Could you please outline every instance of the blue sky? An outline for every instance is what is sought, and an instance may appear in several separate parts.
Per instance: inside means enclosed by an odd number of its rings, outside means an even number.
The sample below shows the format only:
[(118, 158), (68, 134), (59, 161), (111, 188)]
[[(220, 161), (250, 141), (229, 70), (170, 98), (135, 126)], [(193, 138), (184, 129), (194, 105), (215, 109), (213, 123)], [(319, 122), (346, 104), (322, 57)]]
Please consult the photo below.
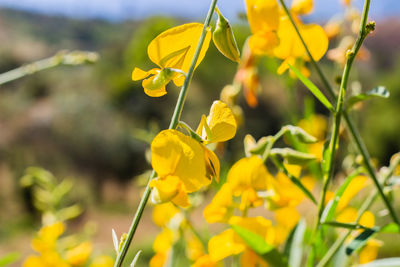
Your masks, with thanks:
[[(115, 21), (131, 19), (135, 20), (154, 15), (168, 15), (196, 19), (203, 17), (207, 10), (210, 0), (0, 0), (0, 7), (9, 7), (46, 14), (55, 15), (61, 15), (70, 17), (87, 18), (99, 18)], [(400, 17), (400, 0), (376, 0), (371, 2), (371, 11), (370, 15), (371, 19), (380, 19), (389, 16), (395, 16)], [(324, 20), (336, 13), (340, 13), (343, 8), (339, 2), (341, 0), (315, 0), (316, 9), (310, 19)], [(218, 4), (223, 12), (229, 17), (233, 19), (238, 12), (244, 11), (244, 5), (243, 0), (219, 0)], [(354, 0), (357, 6), (361, 7), (363, 2), (362, 0)]]

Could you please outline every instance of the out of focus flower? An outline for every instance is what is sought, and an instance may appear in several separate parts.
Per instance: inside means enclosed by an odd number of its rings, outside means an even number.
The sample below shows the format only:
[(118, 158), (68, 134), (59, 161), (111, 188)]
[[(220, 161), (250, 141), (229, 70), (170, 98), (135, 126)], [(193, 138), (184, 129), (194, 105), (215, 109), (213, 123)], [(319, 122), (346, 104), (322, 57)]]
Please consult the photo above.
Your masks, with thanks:
[(276, 0), (246, 0), (247, 17), (249, 22), (252, 35), (249, 40), (249, 46), (252, 52), (253, 53), (263, 55), (272, 55), (273, 49), (279, 44), (279, 40), (276, 32), (279, 26), (279, 7)]
[[(343, 66), (346, 62), (346, 55), (347, 51), (351, 49), (353, 45), (355, 40), (354, 37), (350, 36), (345, 36), (341, 41), (339, 44), (337, 48), (331, 49), (328, 51), (327, 56), (330, 60), (334, 61)], [(356, 59), (366, 61), (370, 58), (370, 53), (366, 48), (362, 47), (361, 47), (356, 56)]]
[[(278, 75), (284, 72), (289, 68), (289, 64), (295, 66), (296, 60), (309, 61), (310, 59), (302, 43), (289, 19), (286, 15), (281, 15), (279, 27), (277, 32), (280, 42), (278, 46), (274, 50), (274, 55), (278, 58), (284, 60), (280, 67), (277, 69)], [(316, 24), (303, 24), (300, 20), (295, 18), (297, 26), (309, 50), (315, 61), (320, 60), (325, 53), (328, 47), (328, 39), (322, 27)]]
[(314, 9), (313, 0), (293, 0), (291, 8), (291, 11), (299, 15), (305, 15), (311, 13), (313, 10)]
[[(182, 86), (184, 81), (185, 77), (182, 73), (187, 73), (194, 55), (197, 45), (203, 29), (203, 24), (197, 23), (190, 23), (175, 27), (165, 31), (156, 37), (148, 46), (148, 56), (152, 62), (159, 66), (159, 68), (155, 68), (148, 71), (144, 71), (136, 67), (131, 74), (134, 81), (144, 79), (142, 85), (146, 94), (153, 97), (159, 97), (166, 94), (165, 87), (172, 79), (177, 86)], [(209, 45), (211, 38), (211, 33), (208, 31), (205, 38), (203, 46), (200, 52), (199, 57), (196, 63), (196, 68), (204, 57)]]
[(243, 210), (247, 209), (249, 207), (255, 207), (263, 205), (263, 199), (258, 196), (257, 191), (263, 191), (267, 190), (271, 180), (273, 179), (267, 170), (263, 162), (258, 156), (253, 156), (249, 158), (243, 158), (234, 164), (230, 170), (228, 174), (227, 181), (231, 187), (233, 196), (241, 197), (240, 209)]
[(87, 241), (83, 242), (77, 246), (71, 249), (66, 252), (66, 261), (73, 266), (81, 266), (85, 264), (88, 261), (93, 249), (93, 247), (91, 243)]

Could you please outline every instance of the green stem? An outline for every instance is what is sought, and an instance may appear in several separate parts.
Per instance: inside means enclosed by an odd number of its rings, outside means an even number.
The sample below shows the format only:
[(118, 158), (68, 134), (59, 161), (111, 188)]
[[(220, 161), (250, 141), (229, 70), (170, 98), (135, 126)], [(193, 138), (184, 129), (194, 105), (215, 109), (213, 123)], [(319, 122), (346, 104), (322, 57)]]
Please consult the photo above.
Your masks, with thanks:
[[(212, 0), (209, 9), (207, 16), (205, 20), (203, 30), (201, 35), (187, 75), (186, 75), (184, 83), (182, 87), (170, 122), (169, 129), (176, 129), (180, 119), (190, 82), (194, 72), (195, 66), (197, 61), (206, 36), (208, 26), (209, 26), (217, 1), (218, 0)], [(153, 171), (150, 177), (141, 200), (138, 207), (128, 233), (127, 238), (120, 251), (115, 262), (114, 267), (120, 267), (122, 264), (135, 233), (138, 225), (143, 213), (145, 207), (149, 198), (151, 192), (150, 181), (156, 177), (155, 171)]]
[[(382, 187), (379, 183), (373, 166), (371, 162), (369, 153), (362, 139), (355, 126), (355, 124), (351, 118), (345, 110), (343, 110), (342, 114), (346, 123), (348, 131), (349, 131), (357, 147), (363, 158), (364, 163), (366, 166), (369, 175), (377, 188), (381, 198), (383, 199), (385, 205), (389, 211), (393, 221), (399, 224), (399, 221), (395, 212), (393, 208), (384, 193)], [(279, 0), (289, 18), (309, 57), (312, 65), (316, 71), (327, 91), (332, 99), (336, 99), (336, 95), (332, 87), (328, 81), (322, 70), (314, 59), (309, 50), (307, 45), (301, 35), (296, 24), (293, 19), (283, 0)], [(364, 17), (365, 20), (368, 17)]]
[(10, 82), (28, 75), (30, 75), (40, 71), (48, 69), (61, 65), (77, 65), (90, 62), (95, 62), (98, 56), (95, 52), (75, 51), (70, 52), (60, 52), (55, 55), (51, 57), (36, 61), (22, 66), (4, 73), (0, 74), (0, 85)]
[(339, 136), (339, 132), (345, 97), (349, 77), (352, 65), (357, 54), (364, 40), (369, 33), (366, 29), (367, 20), (370, 3), (370, 0), (366, 0), (363, 8), (362, 17), (360, 25), (360, 32), (356, 41), (351, 50), (347, 52), (346, 56), (347, 58), (342, 77), (335, 115), (335, 119), (333, 127), (333, 132), (330, 139), (329, 148), (330, 155), (328, 157), (327, 168), (325, 173), (324, 171), (324, 177), (323, 181), (324, 183), (321, 198), (319, 205), (318, 218), (317, 224), (319, 225), (322, 214), (324, 208), (324, 204), (327, 191), (331, 180), (333, 176), (333, 168), (335, 160), (336, 148), (337, 150)]
[[(338, 239), (336, 241), (330, 248), (318, 264), (317, 267), (323, 267), (327, 265), (331, 259), (343, 244), (347, 238), (351, 234), (352, 230), (349, 230), (343, 235)], [(367, 199), (360, 208), (358, 212), (357, 219), (356, 217), (355, 223), (358, 224), (362, 216), (371, 206), (378, 196), (378, 190), (375, 190)], [(396, 163), (391, 164), (391, 165), (388, 171), (383, 179), (382, 184), (386, 184), (387, 182), (393, 174), (397, 165), (399, 164), (400, 158), (398, 158)]]

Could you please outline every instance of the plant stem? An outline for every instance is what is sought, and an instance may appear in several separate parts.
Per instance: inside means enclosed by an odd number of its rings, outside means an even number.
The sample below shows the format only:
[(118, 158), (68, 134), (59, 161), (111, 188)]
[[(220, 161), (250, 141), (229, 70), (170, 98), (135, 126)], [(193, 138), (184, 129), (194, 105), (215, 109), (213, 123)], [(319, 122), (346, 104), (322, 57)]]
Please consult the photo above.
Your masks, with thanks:
[(75, 51), (69, 52), (61, 51), (55, 55), (50, 57), (27, 64), (1, 74), (0, 75), (0, 85), (10, 82), (28, 75), (30, 75), (40, 71), (48, 69), (61, 65), (79, 65), (79, 64), (95, 62), (99, 56), (95, 52)]
[[(324, 256), (318, 264), (317, 267), (324, 267), (330, 260), (338, 250), (343, 244), (349, 235), (351, 234), (352, 230), (349, 230), (337, 240)], [(354, 224), (358, 224), (361, 218), (365, 211), (367, 211), (371, 206), (378, 196), (378, 190), (376, 190), (371, 194), (370, 194), (366, 201), (364, 201), (362, 206), (361, 206)], [(393, 174), (397, 165), (399, 164), (400, 158), (398, 158), (396, 162), (392, 164), (391, 165), (388, 171), (383, 179), (382, 184), (386, 184), (389, 179)]]
[[(386, 206), (389, 211), (393, 221), (398, 224), (400, 223), (397, 216), (395, 213), (393, 208), (387, 198), (383, 192), (382, 187), (379, 183), (373, 166), (372, 166), (369, 153), (360, 135), (355, 126), (355, 124), (351, 118), (348, 114), (346, 110), (342, 110), (342, 114), (346, 123), (348, 131), (349, 131), (357, 147), (363, 158), (364, 163), (367, 169), (369, 175), (377, 188), (378, 192), (380, 196), (383, 200)], [(328, 80), (317, 63), (314, 59), (309, 50), (307, 45), (301, 35), (296, 24), (293, 19), (283, 0), (279, 0), (281, 4), (289, 18), (309, 57), (312, 65), (316, 71), (327, 91), (329, 95), (332, 99), (336, 99), (336, 95), (333, 89)], [(365, 15), (364, 19), (368, 18)]]
[[(169, 129), (176, 129), (179, 122), (190, 83), (192, 77), (194, 72), (195, 66), (197, 61), (207, 33), (207, 29), (210, 23), (217, 1), (218, 0), (211, 0), (211, 3), (204, 24), (203, 30), (201, 35), (187, 75), (186, 75), (184, 83), (182, 87), (170, 122)], [(121, 249), (119, 253), (115, 262), (114, 267), (120, 267), (125, 257), (129, 247), (132, 241), (145, 207), (149, 198), (151, 192), (150, 181), (156, 177), (155, 171), (153, 170), (146, 187), (129, 230), (126, 240)]]
[(364, 40), (369, 33), (366, 29), (367, 20), (370, 3), (370, 0), (366, 0), (364, 4), (360, 26), (360, 32), (356, 41), (351, 50), (347, 52), (346, 56), (347, 58), (345, 66), (343, 72), (337, 104), (333, 129), (329, 145), (329, 153), (326, 172), (324, 172), (324, 177), (323, 181), (324, 183), (321, 198), (319, 205), (318, 218), (317, 224), (319, 225), (322, 214), (324, 207), (325, 197), (331, 180), (333, 176), (333, 170), (335, 159), (336, 150), (338, 145), (339, 133), (346, 91), (351, 68), (355, 58)]

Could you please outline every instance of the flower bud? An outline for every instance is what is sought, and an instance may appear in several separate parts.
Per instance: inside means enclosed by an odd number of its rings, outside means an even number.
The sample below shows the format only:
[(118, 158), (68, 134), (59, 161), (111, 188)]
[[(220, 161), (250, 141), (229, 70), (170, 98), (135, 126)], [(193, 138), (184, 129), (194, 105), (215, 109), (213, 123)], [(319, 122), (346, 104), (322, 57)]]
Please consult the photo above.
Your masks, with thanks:
[(226, 57), (233, 61), (238, 62), (240, 61), (240, 53), (231, 27), (228, 20), (223, 16), (217, 8), (214, 10), (217, 12), (218, 16), (216, 27), (213, 33), (213, 41), (218, 50)]

